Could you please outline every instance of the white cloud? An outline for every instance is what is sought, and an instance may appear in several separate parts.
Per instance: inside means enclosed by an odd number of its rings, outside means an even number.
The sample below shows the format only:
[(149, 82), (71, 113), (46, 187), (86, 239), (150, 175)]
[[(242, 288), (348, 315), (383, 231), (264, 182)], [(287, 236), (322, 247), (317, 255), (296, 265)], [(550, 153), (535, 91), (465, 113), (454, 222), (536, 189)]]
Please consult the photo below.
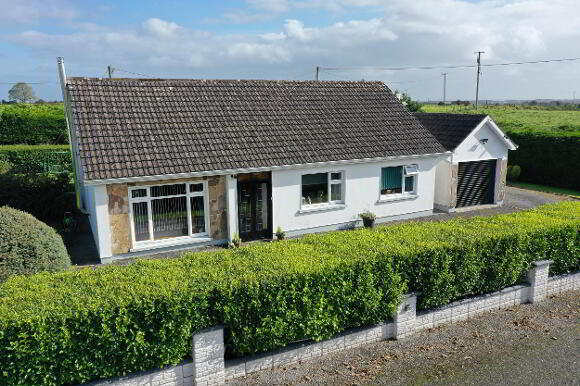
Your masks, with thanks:
[(286, 21), (286, 23), (284, 27), (286, 34), (289, 38), (293, 38), (302, 41), (307, 41), (311, 39), (314, 31), (312, 28), (305, 28), (303, 23), (298, 20), (291, 19)]
[(144, 30), (153, 35), (160, 37), (172, 37), (184, 29), (175, 23), (156, 18), (150, 18), (143, 23)]
[(45, 19), (71, 20), (80, 15), (75, 3), (69, 0), (54, 0), (50, 1), (44, 0), (0, 0), (0, 22), (8, 24), (33, 24)]
[(246, 59), (254, 62), (257, 61), (264, 60), (269, 63), (289, 62), (292, 58), (290, 52), (283, 47), (272, 44), (254, 43), (242, 42), (244, 43), (236, 43), (228, 48), (228, 55), (233, 58), (240, 59)]
[[(76, 65), (73, 74), (90, 76), (101, 75), (107, 63), (137, 72), (161, 76), (248, 78), (311, 78), (316, 65), (339, 67), (366, 66), (406, 66), (474, 63), (474, 51), (483, 49), (483, 63), (505, 61), (579, 56), (574, 51), (580, 38), (580, 0), (489, 0), (476, 3), (457, 0), (342, 0), (282, 1), (252, 0), (252, 5), (266, 13), (231, 12), (230, 23), (249, 21), (253, 15), (287, 12), (306, 7), (316, 7), (325, 10), (331, 9), (329, 2), (342, 9), (341, 13), (325, 20), (343, 20), (314, 26), (294, 12), (288, 14), (289, 18), (276, 26), (256, 32), (219, 34), (184, 27), (170, 20), (151, 18), (136, 26), (124, 28), (77, 22), (76, 32), (53, 34), (27, 30), (5, 38), (24, 47), (30, 47), (36, 56), (45, 60), (60, 55), (71, 58)], [(578, 64), (562, 64), (558, 67), (524, 66), (516, 68), (484, 68), (482, 95), (492, 97), (513, 97), (520, 93), (538, 97), (537, 93), (568, 92), (574, 82), (563, 78), (580, 79)], [(376, 79), (397, 81), (396, 85), (419, 97), (440, 97), (440, 70), (387, 72), (366, 69), (361, 71), (323, 72), (322, 79)], [(448, 83), (448, 98), (470, 98), (475, 77), (472, 70), (449, 70)], [(359, 8), (368, 12), (372, 7), (373, 17), (359, 19), (349, 18), (347, 10)]]

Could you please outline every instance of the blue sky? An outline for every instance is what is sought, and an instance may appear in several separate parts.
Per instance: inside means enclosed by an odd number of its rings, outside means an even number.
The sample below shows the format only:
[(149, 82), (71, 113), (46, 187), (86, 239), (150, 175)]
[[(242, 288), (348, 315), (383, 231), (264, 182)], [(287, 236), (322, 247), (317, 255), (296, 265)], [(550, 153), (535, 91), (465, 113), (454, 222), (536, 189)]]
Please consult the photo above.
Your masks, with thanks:
[[(442, 70), (384, 71), (372, 67), (412, 66), (474, 63), (474, 50), (484, 50), (483, 63), (560, 58), (580, 57), (580, 0), (413, 0), (239, 0), (211, 1), (143, 0), (139, 1), (49, 0), (0, 0), (0, 98), (6, 98), (10, 83), (20, 81), (33, 82), (38, 97), (50, 100), (61, 98), (56, 69), (56, 56), (64, 56), (68, 75), (104, 77), (107, 64), (117, 68), (115, 76), (130, 77), (135, 76), (122, 70), (159, 77), (228, 78), (313, 79), (316, 66), (348, 68), (338, 71), (322, 71), (320, 78), (330, 80), (381, 80), (420, 99), (440, 99), (442, 91)], [(580, 62), (494, 68), (484, 68), (481, 89), (482, 99), (539, 98), (571, 98), (574, 91), (580, 96)], [(448, 70), (447, 99), (472, 99), (475, 91), (475, 70), (471, 69)]]

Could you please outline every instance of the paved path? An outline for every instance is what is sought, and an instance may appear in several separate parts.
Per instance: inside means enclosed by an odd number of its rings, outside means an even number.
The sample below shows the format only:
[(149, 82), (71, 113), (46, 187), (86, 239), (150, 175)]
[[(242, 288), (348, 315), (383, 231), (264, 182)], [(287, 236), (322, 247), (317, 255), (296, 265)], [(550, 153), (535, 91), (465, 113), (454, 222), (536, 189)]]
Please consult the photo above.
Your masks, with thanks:
[(580, 290), (560, 294), (535, 305), (527, 304), (483, 314), (477, 318), (424, 331), (400, 341), (385, 341), (345, 351), (292, 366), (260, 372), (241, 379), (229, 381), (227, 385), (457, 385), (580, 385)]

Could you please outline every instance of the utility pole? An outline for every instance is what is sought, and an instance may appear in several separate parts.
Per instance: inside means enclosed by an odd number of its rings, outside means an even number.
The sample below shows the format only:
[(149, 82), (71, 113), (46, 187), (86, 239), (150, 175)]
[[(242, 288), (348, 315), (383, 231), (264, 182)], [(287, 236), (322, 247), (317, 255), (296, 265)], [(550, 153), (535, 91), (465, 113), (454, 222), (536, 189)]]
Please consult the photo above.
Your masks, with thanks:
[(108, 65), (107, 68), (108, 72), (108, 76), (111, 80), (112, 76), (114, 69), (112, 66)]
[(319, 80), (319, 76), (320, 68), (319, 66), (316, 66), (315, 79), (317, 81)]
[(443, 104), (447, 103), (446, 102), (446, 82), (447, 74), (449, 73), (442, 73), (443, 77)]
[(481, 72), (481, 54), (486, 52), (482, 51), (479, 51), (475, 52), (477, 55), (477, 77), (476, 90), (475, 109), (479, 108), (478, 107), (479, 87), (479, 80)]

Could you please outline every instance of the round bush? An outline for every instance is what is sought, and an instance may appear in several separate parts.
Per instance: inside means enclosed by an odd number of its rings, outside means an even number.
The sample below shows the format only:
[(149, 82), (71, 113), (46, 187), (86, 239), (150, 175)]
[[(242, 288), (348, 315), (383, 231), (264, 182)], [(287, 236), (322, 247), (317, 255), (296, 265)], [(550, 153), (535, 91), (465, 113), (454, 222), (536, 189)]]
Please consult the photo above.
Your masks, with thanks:
[(512, 165), (508, 166), (507, 179), (511, 181), (517, 181), (519, 178), (521, 174), (521, 170), (520, 166), (516, 165), (510, 166)]
[(54, 229), (27, 213), (5, 206), (0, 208), (0, 282), (13, 275), (24, 274), (30, 274), (42, 271), (57, 271), (67, 269), (70, 265), (70, 259), (61, 237)]

